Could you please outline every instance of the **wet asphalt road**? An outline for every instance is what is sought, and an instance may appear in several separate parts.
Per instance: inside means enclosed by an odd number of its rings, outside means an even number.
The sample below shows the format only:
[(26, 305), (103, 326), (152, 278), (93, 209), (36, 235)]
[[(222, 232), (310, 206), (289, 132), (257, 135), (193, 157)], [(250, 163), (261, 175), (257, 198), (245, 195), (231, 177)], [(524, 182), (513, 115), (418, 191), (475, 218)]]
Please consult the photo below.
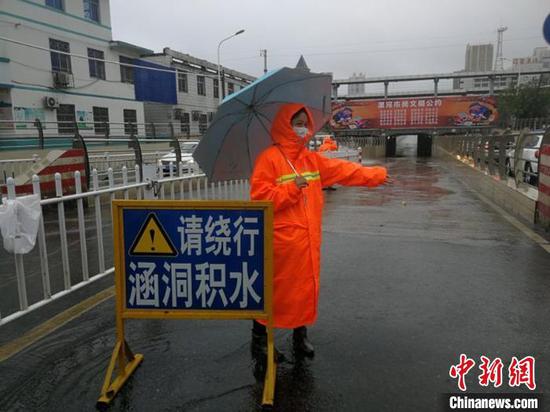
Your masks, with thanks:
[[(291, 353), (291, 333), (278, 330), (276, 343), (289, 359), (278, 367), (275, 411), (440, 411), (440, 395), (457, 391), (457, 383), (448, 376), (449, 367), (457, 362), (460, 352), (478, 360), (480, 355), (502, 358), (506, 367), (513, 356), (535, 355), (537, 363), (536, 375), (537, 391), (548, 395), (550, 384), (548, 361), (550, 338), (550, 255), (484, 204), (457, 179), (460, 170), (439, 159), (400, 158), (386, 162), (396, 181), (394, 186), (376, 189), (343, 188), (327, 193), (324, 219), (321, 292), (318, 322), (309, 331), (316, 348), (315, 359), (296, 361)], [(249, 350), (249, 321), (142, 321), (127, 322), (127, 340), (134, 351), (144, 354), (145, 360), (110, 408), (115, 411), (258, 411), (264, 377), (259, 377)], [(110, 299), (0, 365), (0, 411), (93, 411), (114, 342), (114, 301)], [(477, 385), (477, 373), (471, 372), (466, 379), (470, 392), (492, 392)], [(524, 388), (512, 390), (505, 384), (494, 392), (526, 392)]]

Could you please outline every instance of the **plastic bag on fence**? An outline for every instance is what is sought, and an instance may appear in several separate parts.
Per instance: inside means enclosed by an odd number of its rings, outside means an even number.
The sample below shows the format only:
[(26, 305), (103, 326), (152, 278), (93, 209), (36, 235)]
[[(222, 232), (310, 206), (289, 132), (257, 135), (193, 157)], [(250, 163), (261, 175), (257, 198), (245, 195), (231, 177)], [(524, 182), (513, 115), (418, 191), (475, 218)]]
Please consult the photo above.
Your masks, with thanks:
[(42, 211), (41, 210), (40, 199), (39, 195), (20, 196), (13, 200), (3, 198), (0, 207), (0, 229), (3, 240), (3, 245), (5, 250), (11, 253), (24, 254), (28, 253), (33, 249), (35, 244)]

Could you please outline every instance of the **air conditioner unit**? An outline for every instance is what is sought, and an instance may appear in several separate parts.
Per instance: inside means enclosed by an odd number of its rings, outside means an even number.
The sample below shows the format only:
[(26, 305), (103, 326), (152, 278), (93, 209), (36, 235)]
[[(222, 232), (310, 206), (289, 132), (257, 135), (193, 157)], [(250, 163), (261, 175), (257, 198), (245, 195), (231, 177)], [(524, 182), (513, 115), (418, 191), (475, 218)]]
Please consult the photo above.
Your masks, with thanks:
[(199, 121), (200, 116), (200, 112), (198, 111), (192, 111), (192, 120), (195, 121)]
[(44, 106), (45, 108), (54, 109), (59, 107), (59, 103), (58, 99), (52, 96), (45, 96), (43, 100)]
[(53, 73), (52, 71), (54, 87), (57, 88), (67, 88), (71, 87), (72, 83), (72, 75), (71, 73), (54, 71)]

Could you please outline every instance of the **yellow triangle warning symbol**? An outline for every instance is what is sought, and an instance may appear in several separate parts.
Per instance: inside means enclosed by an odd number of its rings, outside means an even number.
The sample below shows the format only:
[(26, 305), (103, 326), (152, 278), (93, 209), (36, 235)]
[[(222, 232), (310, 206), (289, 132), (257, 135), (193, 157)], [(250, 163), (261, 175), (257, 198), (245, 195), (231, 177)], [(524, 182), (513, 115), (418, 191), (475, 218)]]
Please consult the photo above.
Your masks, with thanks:
[(169, 256), (177, 256), (177, 251), (154, 213), (150, 213), (139, 232), (130, 249), (129, 254), (134, 255)]

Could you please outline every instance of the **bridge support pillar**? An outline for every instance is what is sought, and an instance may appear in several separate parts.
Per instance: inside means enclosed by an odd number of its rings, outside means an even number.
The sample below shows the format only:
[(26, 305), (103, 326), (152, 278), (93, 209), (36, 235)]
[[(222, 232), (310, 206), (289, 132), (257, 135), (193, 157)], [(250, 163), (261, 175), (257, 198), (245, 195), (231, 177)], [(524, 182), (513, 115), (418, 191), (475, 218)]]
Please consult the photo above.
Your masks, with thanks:
[(490, 95), (494, 95), (494, 76), (489, 76), (489, 93)]
[(396, 147), (397, 149), (396, 141), (396, 137), (394, 136), (384, 136), (385, 142), (385, 156), (388, 157), (395, 157), (396, 155)]
[(384, 81), (384, 99), (386, 100), (388, 97), (388, 89), (389, 83), (388, 81)]
[(427, 133), (417, 134), (417, 157), (431, 157), (432, 153), (432, 146), (433, 136)]
[(338, 96), (338, 89), (339, 85), (337, 84), (333, 84), (332, 87), (332, 98), (333, 100), (337, 100)]
[(438, 86), (439, 78), (435, 78), (433, 79), (434, 81), (434, 97), (437, 97), (438, 95)]

